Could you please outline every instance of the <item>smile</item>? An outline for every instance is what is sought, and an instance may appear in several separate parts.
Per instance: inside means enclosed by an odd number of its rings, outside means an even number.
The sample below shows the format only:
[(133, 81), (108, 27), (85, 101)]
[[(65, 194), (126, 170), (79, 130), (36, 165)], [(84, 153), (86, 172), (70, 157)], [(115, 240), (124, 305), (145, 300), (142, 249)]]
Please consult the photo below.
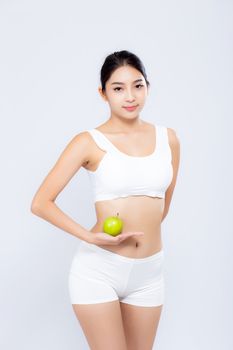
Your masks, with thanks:
[(137, 104), (136, 106), (126, 107), (122, 107), (129, 111), (132, 111), (136, 109), (137, 108)]

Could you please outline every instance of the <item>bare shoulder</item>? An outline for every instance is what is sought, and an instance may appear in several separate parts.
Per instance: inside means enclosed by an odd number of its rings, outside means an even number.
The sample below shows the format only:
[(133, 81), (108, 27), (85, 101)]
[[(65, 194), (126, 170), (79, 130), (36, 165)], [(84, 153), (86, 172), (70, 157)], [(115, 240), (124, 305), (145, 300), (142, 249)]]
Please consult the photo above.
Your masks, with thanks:
[(168, 137), (172, 155), (172, 161), (174, 168), (174, 173), (177, 173), (179, 165), (180, 155), (180, 141), (178, 136), (177, 135), (176, 130), (175, 130), (172, 128), (167, 128)]
[(81, 131), (73, 136), (73, 137), (70, 141), (67, 146), (67, 150), (73, 150), (75, 154), (75, 150), (77, 151), (79, 155), (82, 155), (82, 160), (84, 164), (87, 160), (88, 162), (90, 147), (92, 142), (92, 138), (88, 132), (86, 131)]
[(168, 135), (169, 143), (171, 147), (178, 147), (180, 145), (180, 141), (178, 135), (177, 137), (177, 133), (175, 129), (167, 127), (167, 131)]
[(71, 138), (71, 142), (75, 144), (76, 143), (83, 144), (84, 146), (88, 144), (90, 140), (90, 136), (88, 132), (86, 131), (82, 131), (74, 135), (72, 139)]
[(89, 154), (89, 149), (90, 139), (87, 132), (83, 131), (73, 136), (65, 147), (62, 151), (57, 160), (43, 181), (36, 193), (33, 199), (32, 206), (37, 207), (49, 200), (55, 201), (59, 193), (61, 192), (71, 179), (88, 160)]

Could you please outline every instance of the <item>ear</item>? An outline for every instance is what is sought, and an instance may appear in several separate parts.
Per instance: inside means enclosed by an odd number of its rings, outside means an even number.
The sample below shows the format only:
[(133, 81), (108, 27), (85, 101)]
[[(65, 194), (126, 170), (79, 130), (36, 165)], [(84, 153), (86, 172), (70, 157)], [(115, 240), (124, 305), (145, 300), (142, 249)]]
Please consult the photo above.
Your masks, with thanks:
[(99, 86), (98, 89), (100, 96), (105, 100), (103, 101), (107, 101), (107, 98), (105, 94), (102, 90), (101, 86)]

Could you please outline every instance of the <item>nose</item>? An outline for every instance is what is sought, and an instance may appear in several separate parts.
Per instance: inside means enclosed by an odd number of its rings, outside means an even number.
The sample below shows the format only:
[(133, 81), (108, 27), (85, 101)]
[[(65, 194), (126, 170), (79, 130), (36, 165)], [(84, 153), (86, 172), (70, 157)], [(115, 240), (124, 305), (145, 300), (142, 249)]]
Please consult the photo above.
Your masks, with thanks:
[(132, 91), (131, 93), (131, 90), (127, 90), (126, 95), (126, 101), (128, 102), (132, 102), (136, 99), (133, 97)]

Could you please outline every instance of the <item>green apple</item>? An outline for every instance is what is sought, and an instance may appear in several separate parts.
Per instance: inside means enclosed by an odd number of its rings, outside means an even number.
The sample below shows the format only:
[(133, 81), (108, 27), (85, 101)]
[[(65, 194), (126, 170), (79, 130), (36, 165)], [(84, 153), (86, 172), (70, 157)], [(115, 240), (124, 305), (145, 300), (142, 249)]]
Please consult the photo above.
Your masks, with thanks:
[(105, 219), (103, 226), (103, 230), (104, 232), (113, 236), (116, 236), (122, 232), (123, 225), (123, 221), (118, 217), (119, 213), (117, 213), (117, 216), (112, 216)]

